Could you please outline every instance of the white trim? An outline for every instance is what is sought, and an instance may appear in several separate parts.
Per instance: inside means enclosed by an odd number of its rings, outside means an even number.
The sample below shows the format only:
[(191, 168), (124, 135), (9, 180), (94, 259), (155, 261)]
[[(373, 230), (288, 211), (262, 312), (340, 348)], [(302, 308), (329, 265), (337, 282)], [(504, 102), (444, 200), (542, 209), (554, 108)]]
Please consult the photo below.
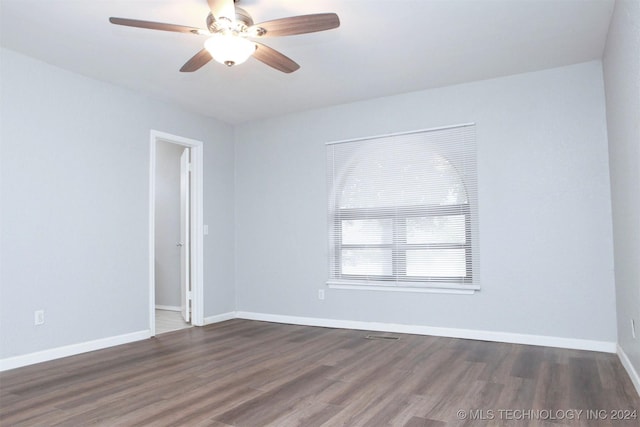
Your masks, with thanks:
[(152, 336), (155, 336), (155, 184), (156, 142), (163, 141), (185, 146), (191, 148), (191, 171), (192, 175), (191, 186), (191, 217), (192, 267), (191, 271), (192, 285), (192, 324), (196, 326), (204, 325), (203, 267), (204, 263), (203, 250), (203, 144), (204, 142), (154, 130), (150, 130), (150, 167), (149, 208), (149, 323)]
[(155, 183), (156, 163), (156, 140), (154, 135), (154, 131), (151, 131), (149, 176), (149, 228), (148, 232), (149, 240), (149, 261), (148, 265), (149, 287), (149, 299), (148, 303), (149, 309), (149, 329), (152, 335), (155, 335), (155, 311), (151, 308), (155, 306), (155, 199), (156, 187)]
[(481, 288), (477, 285), (470, 285), (446, 286), (422, 287), (400, 286), (389, 286), (366, 284), (347, 284), (336, 281), (330, 280), (326, 282), (328, 287), (332, 289), (351, 290), (367, 290), (378, 291), (401, 292), (429, 293), (450, 294), (456, 294), (471, 295)]
[(622, 365), (626, 370), (638, 394), (640, 395), (640, 376), (638, 372), (635, 368), (625, 352), (622, 347), (618, 343), (617, 348), (617, 353)]
[(366, 137), (362, 137), (345, 140), (342, 140), (326, 142), (325, 145), (329, 145), (345, 143), (367, 140), (378, 139), (397, 136), (407, 135), (419, 133), (430, 132), (463, 127), (473, 126), (477, 123), (473, 122), (437, 127), (400, 132), (379, 135)]
[(232, 311), (233, 312), (229, 312), (216, 315), (210, 316), (204, 318), (204, 324), (207, 325), (221, 322), (234, 319), (237, 317), (236, 312)]
[[(203, 318), (203, 325), (208, 325), (238, 318), (242, 319), (299, 325), (412, 334), (510, 343), (604, 352), (617, 354), (628, 373), (636, 389), (640, 395), (640, 377), (621, 347), (612, 342), (513, 333), (400, 324), (342, 320), (281, 315), (239, 311), (233, 311)], [(0, 359), (0, 372), (11, 369), (119, 345), (150, 338), (152, 334), (150, 330), (146, 330), (42, 351), (8, 358)]]
[(160, 310), (175, 311), (179, 312), (181, 311), (181, 307), (180, 306), (176, 306), (158, 305), (156, 303), (155, 308), (155, 309)]
[(0, 359), (0, 372), (25, 366), (79, 354), (142, 340), (150, 338), (151, 334), (149, 330), (145, 330), (132, 333), (99, 339), (81, 343), (64, 346), (23, 355)]
[(603, 352), (616, 353), (616, 342), (599, 341), (558, 337), (522, 334), (503, 332), (488, 331), (400, 324), (329, 319), (280, 315), (238, 311), (235, 316), (244, 319), (312, 326), (401, 333), (447, 337), (521, 344)]

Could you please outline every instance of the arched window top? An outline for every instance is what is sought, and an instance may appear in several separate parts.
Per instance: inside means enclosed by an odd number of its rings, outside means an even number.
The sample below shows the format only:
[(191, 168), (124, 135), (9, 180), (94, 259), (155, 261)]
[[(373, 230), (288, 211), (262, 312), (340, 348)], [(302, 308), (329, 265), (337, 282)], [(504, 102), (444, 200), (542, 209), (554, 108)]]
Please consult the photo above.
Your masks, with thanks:
[(468, 197), (463, 180), (453, 163), (431, 146), (420, 143), (406, 145), (402, 151), (392, 150), (392, 144), (384, 143), (374, 149), (369, 148), (355, 152), (343, 171), (342, 182), (337, 199), (337, 208), (370, 208), (399, 206), (456, 205), (468, 203)]
[(439, 292), (451, 291), (469, 293), (479, 289), (477, 270), (478, 262), (478, 221), (475, 140), (475, 127), (470, 124), (414, 132), (332, 143), (327, 144), (329, 234), (329, 285), (383, 289), (397, 287), (409, 292), (422, 288), (437, 288)]

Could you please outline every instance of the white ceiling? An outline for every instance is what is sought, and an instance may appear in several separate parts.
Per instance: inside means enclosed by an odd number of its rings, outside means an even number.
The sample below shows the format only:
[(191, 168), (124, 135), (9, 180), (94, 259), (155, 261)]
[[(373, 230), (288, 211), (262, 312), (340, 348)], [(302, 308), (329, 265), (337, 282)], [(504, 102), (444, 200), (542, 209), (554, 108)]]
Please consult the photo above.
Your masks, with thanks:
[(179, 68), (202, 47), (204, 36), (114, 26), (107, 21), (110, 16), (164, 22), (206, 28), (207, 0), (0, 0), (0, 45), (86, 76), (120, 85), (230, 123), (237, 123), (325, 106), (566, 65), (601, 58), (614, 0), (241, 0), (238, 4), (250, 13), (256, 22), (296, 15), (335, 11), (341, 19), (341, 27), (326, 32), (261, 40), (300, 63), (301, 69), (291, 74), (281, 73), (252, 58), (244, 64), (229, 68), (213, 61), (194, 73), (179, 73)]

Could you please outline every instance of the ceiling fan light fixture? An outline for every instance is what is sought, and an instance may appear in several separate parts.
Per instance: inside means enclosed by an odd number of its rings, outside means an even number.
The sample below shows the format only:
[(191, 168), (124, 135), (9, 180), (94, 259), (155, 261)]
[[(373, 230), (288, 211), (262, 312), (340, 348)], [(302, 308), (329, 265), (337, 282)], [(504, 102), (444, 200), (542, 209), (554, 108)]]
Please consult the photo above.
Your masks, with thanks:
[(205, 41), (204, 46), (206, 50), (210, 53), (214, 60), (230, 67), (244, 62), (256, 51), (256, 45), (248, 39), (231, 34), (215, 34)]
[(319, 13), (275, 19), (255, 24), (250, 14), (245, 10), (234, 5), (240, 0), (206, 0), (210, 9), (206, 19), (206, 29), (188, 26), (124, 18), (110, 17), (109, 21), (113, 24), (131, 27), (209, 36), (203, 47), (180, 68), (180, 72), (194, 72), (212, 60), (226, 65), (230, 67), (244, 62), (252, 55), (259, 61), (283, 73), (292, 73), (301, 67), (294, 61), (278, 51), (260, 42), (253, 42), (251, 38), (276, 37), (319, 32), (339, 27), (340, 21), (336, 13)]

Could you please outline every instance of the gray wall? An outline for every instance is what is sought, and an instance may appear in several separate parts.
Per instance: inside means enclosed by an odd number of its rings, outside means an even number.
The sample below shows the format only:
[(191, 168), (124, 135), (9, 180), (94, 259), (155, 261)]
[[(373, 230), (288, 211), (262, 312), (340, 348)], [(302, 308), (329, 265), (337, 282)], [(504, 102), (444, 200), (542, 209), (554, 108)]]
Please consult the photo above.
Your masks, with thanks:
[[(233, 311), (235, 304), (233, 285), (234, 209), (233, 128), (218, 121), (184, 111), (117, 87), (79, 76), (2, 48), (0, 55), (1, 176), (0, 303), (0, 358), (7, 357), (149, 329), (148, 241), (150, 129), (204, 141), (204, 223), (209, 224), (210, 232), (204, 242), (204, 314), (208, 316)], [(34, 310), (45, 309), (46, 325), (34, 327)]]
[(157, 305), (176, 307), (181, 307), (180, 260), (180, 248), (176, 244), (180, 241), (181, 227), (180, 217), (181, 211), (180, 160), (185, 147), (183, 146), (159, 140), (156, 145), (155, 223), (155, 301)]
[[(616, 3), (608, 36), (603, 63), (606, 99), (612, 198), (616, 288), (617, 300), (618, 337), (619, 344), (628, 356), (636, 371), (640, 373), (640, 108), (640, 1), (618, 1)], [(635, 318), (637, 338), (632, 338), (630, 320)]]
[[(236, 127), (236, 273), (237, 307), (239, 311), (360, 321), (370, 321), (543, 335), (615, 342), (616, 331), (610, 195), (602, 67), (599, 61), (583, 64), (339, 106), (241, 125)], [(325, 142), (462, 123), (477, 122), (482, 290), (474, 295), (413, 294), (329, 289), (323, 302), (317, 299), (317, 290), (325, 287), (328, 272), (325, 161)]]
[[(204, 141), (204, 222), (211, 232), (205, 239), (205, 317), (237, 310), (272, 314), (448, 327), (608, 341), (616, 341), (616, 322), (610, 192), (602, 65), (596, 62), (356, 103), (240, 125), (235, 128), (170, 106), (117, 87), (85, 78), (4, 49), (0, 51), (1, 180), (0, 357), (8, 357), (148, 329), (148, 238), (149, 129), (153, 129)], [(317, 290), (323, 288), (327, 275), (325, 142), (474, 121), (478, 136), (482, 291), (472, 296), (328, 290), (326, 301), (317, 300)], [(620, 142), (612, 145), (612, 185), (625, 191), (636, 190), (627, 174), (623, 159), (628, 155), (613, 152), (628, 145), (637, 156), (636, 135), (622, 127)], [(618, 291), (631, 300), (635, 287), (623, 284), (618, 261)], [(34, 327), (32, 313), (39, 308), (46, 311), (46, 325)], [(618, 236), (631, 229), (632, 219), (615, 219)], [(614, 207), (620, 209), (622, 193), (614, 196)], [(636, 241), (622, 237), (622, 250)], [(630, 260), (622, 271), (637, 271)], [(620, 340), (630, 354), (632, 343)], [(623, 319), (625, 305), (618, 306)]]

